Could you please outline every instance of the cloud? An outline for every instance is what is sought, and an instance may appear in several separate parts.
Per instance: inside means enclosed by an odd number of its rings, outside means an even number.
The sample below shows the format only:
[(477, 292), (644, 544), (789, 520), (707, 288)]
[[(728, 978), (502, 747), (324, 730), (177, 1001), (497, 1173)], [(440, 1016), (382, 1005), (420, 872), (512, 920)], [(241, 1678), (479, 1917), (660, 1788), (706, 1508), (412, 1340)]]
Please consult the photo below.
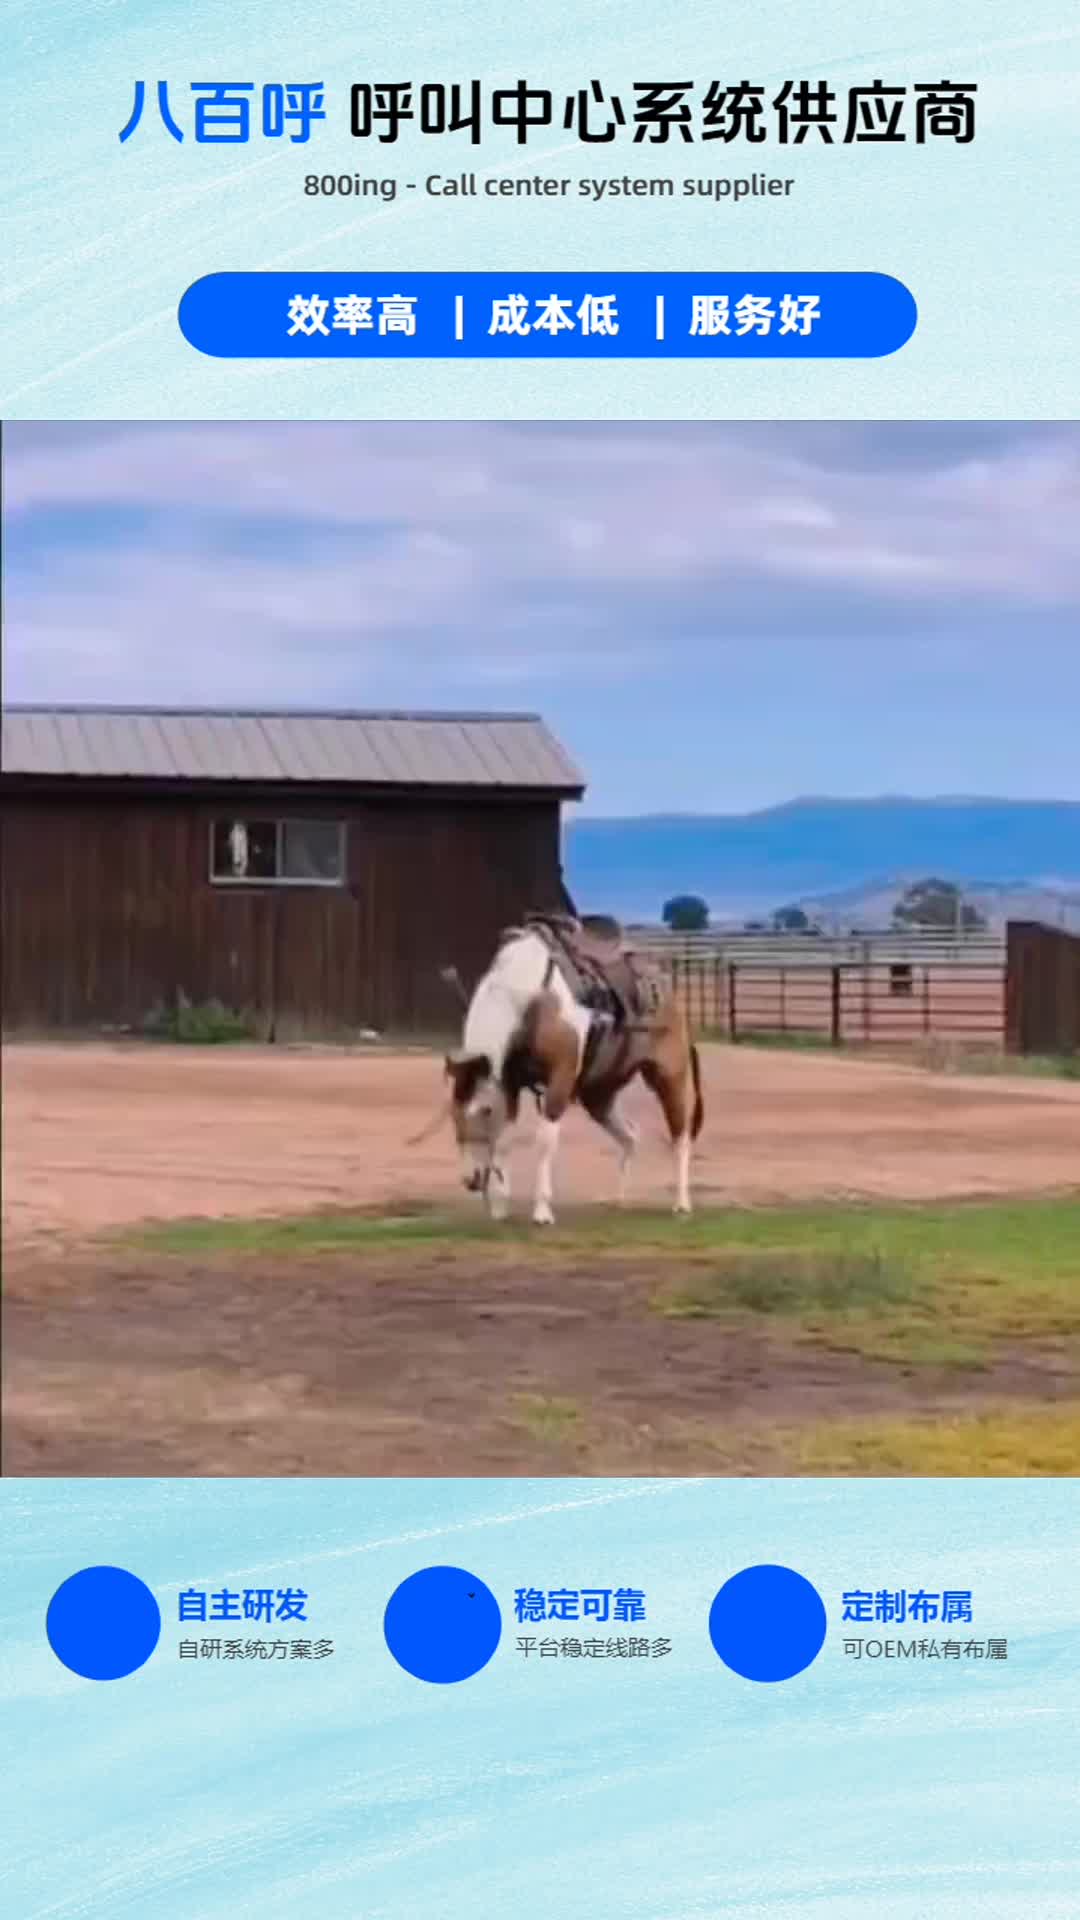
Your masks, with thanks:
[[(1080, 593), (1077, 513), (1080, 502), (1080, 433), (1066, 425), (1043, 434), (1018, 428), (983, 454), (913, 466), (902, 426), (889, 436), (855, 437), (874, 457), (846, 467), (815, 455), (813, 439), (762, 437), (753, 426), (680, 425), (646, 431), (632, 423), (532, 430), (499, 426), (266, 424), (89, 429), (81, 441), (66, 428), (58, 447), (45, 428), (13, 430), (6, 475), (7, 513), (16, 532), (21, 515), (50, 507), (132, 507), (183, 516), (253, 519), (261, 515), (316, 530), (392, 521), (421, 541), (433, 562), (441, 551), (469, 554), (478, 578), (529, 577), (542, 559), (568, 577), (667, 579), (690, 563), (702, 575), (738, 566), (765, 572), (800, 555), (809, 570), (820, 571), (824, 551), (853, 582), (878, 576), (884, 551), (963, 590), (988, 591), (994, 581), (1012, 583), (1019, 591)], [(807, 535), (798, 549), (774, 538), (777, 525)]]
[(204, 701), (257, 696), (270, 702), (414, 700), (427, 684), (472, 689), (671, 671), (758, 637), (784, 661), (811, 645), (864, 657), (869, 634), (945, 632), (947, 655), (980, 630), (1000, 633), (1004, 609), (1063, 647), (1080, 601), (1080, 431), (1072, 426), (889, 423), (781, 425), (591, 424), (228, 424), (11, 427), (5, 436), (9, 694), (13, 697)]

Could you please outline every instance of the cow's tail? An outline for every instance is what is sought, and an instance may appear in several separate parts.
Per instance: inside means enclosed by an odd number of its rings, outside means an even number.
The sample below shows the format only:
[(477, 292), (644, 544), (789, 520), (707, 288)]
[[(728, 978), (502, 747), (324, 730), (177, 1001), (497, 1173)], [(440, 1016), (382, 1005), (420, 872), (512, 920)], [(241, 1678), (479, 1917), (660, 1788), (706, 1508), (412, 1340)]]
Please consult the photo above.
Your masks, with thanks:
[(690, 1069), (694, 1095), (694, 1101), (690, 1129), (692, 1139), (696, 1140), (701, 1132), (704, 1120), (704, 1109), (699, 1052), (697, 1046), (691, 1042), (689, 1050)]

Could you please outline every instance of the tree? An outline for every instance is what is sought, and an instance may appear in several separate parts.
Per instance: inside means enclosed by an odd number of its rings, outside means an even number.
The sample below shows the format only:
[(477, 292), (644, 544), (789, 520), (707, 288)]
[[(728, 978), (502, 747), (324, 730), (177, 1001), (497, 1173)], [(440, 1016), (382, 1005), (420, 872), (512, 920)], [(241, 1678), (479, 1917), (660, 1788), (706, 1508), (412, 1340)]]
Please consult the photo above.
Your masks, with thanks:
[(893, 925), (899, 929), (922, 929), (973, 932), (985, 929), (986, 920), (973, 905), (963, 902), (960, 890), (954, 883), (931, 877), (909, 885), (893, 908)]
[(673, 931), (686, 932), (705, 931), (709, 922), (709, 909), (707, 904), (700, 896), (680, 895), (668, 899), (662, 908), (662, 919), (665, 925)]
[(810, 930), (810, 918), (801, 907), (790, 905), (777, 910), (773, 915), (772, 925), (775, 930), (781, 932), (805, 932)]

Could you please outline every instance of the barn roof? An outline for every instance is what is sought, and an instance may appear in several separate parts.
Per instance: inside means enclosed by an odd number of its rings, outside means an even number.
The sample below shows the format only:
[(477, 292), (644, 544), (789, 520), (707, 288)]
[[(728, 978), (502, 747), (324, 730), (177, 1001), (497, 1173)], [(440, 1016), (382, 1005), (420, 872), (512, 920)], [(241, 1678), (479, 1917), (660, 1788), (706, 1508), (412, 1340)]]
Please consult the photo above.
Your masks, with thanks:
[(3, 713), (1, 763), (6, 774), (54, 777), (183, 781), (384, 785), (532, 789), (577, 798), (584, 788), (582, 775), (536, 713), (227, 710), (78, 706), (8, 706)]

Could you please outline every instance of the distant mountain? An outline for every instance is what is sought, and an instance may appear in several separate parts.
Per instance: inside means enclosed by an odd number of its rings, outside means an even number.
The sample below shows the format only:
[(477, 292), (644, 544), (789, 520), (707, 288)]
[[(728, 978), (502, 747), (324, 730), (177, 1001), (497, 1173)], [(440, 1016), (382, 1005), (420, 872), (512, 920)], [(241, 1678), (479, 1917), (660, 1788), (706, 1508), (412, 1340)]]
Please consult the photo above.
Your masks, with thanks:
[[(1080, 888), (1048, 883), (976, 881), (949, 875), (961, 887), (964, 904), (975, 908), (991, 930), (1001, 928), (1010, 920), (1036, 920), (1080, 933)], [(912, 875), (900, 878), (873, 881), (864, 887), (849, 888), (835, 893), (807, 896), (789, 904), (801, 906), (813, 923), (844, 931), (852, 927), (877, 928), (890, 924), (894, 908)]]
[(932, 799), (884, 798), (861, 800), (807, 798), (746, 815), (680, 815), (570, 819), (565, 830), (564, 859), (569, 890), (581, 908), (612, 911), (632, 920), (657, 921), (664, 901), (675, 893), (696, 893), (707, 899), (715, 919), (760, 915), (786, 903), (814, 901), (863, 920), (867, 896), (889, 896), (889, 903), (908, 881), (932, 875), (1004, 897), (1080, 894), (1080, 802), (954, 797)]

